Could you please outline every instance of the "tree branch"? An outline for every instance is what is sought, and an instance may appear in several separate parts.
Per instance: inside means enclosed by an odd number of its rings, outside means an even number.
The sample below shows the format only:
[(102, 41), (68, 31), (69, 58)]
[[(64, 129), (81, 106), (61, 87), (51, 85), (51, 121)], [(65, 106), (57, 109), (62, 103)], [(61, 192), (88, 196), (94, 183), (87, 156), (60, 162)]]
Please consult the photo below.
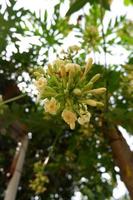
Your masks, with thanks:
[(104, 134), (108, 137), (109, 143), (111, 147), (114, 160), (116, 165), (119, 167), (120, 171), (120, 175), (122, 180), (125, 184), (129, 192), (129, 193), (131, 200), (133, 200), (133, 157), (132, 152), (129, 147), (125, 139), (122, 134), (118, 129), (118, 128), (114, 126), (110, 126), (104, 123), (103, 128)]

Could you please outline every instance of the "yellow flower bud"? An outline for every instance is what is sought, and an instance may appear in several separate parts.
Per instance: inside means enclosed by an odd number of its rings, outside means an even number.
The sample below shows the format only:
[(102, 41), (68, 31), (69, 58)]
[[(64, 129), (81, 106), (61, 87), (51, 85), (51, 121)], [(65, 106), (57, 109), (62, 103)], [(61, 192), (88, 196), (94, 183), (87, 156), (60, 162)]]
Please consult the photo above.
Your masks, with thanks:
[(74, 73), (78, 71), (80, 71), (81, 68), (80, 65), (73, 63), (67, 63), (65, 66), (66, 72), (70, 73), (70, 72)]
[(73, 92), (76, 96), (80, 96), (81, 94), (81, 90), (79, 88), (75, 88), (73, 91)]
[(97, 106), (97, 101), (90, 99), (83, 99), (85, 100), (80, 100), (80, 102), (81, 102), (88, 105), (93, 106), (95, 106), (93, 107)]
[(41, 73), (36, 71), (37, 72), (32, 73), (35, 75), (33, 76), (40, 77), (43, 75)]
[(61, 66), (60, 71), (61, 77), (65, 77), (66, 75), (66, 70), (64, 66)]
[(74, 80), (74, 75), (73, 71), (70, 71), (69, 74), (68, 82), (67, 83), (67, 88), (68, 90), (71, 86)]
[(71, 73), (69, 72), (73, 72), (74, 74), (75, 70), (75, 64), (71, 63), (67, 63), (65, 66), (66, 72)]
[(65, 65), (65, 61), (60, 59), (56, 59), (53, 63), (53, 65), (55, 65), (59, 68)]
[(106, 88), (99, 88), (91, 90), (90, 89), (89, 93), (94, 94), (101, 94), (105, 92), (106, 90)]
[(97, 75), (93, 76), (91, 80), (89, 81), (93, 83), (94, 83), (99, 79), (101, 75), (99, 74), (95, 74)]
[(89, 58), (86, 65), (85, 66), (84, 76), (89, 72), (92, 67), (93, 59), (91, 58)]
[(84, 92), (88, 92), (88, 90), (89, 90), (93, 87), (93, 83), (91, 82), (90, 82), (86, 85), (85, 86), (82, 91)]
[(97, 106), (102, 107), (105, 105), (101, 102), (97, 102)]

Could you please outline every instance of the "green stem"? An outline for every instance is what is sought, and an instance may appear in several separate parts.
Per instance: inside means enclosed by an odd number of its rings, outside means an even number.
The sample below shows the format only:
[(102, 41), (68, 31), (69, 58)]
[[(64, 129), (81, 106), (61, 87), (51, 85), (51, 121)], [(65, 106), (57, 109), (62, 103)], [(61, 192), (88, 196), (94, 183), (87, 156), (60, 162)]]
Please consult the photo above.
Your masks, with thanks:
[(24, 95), (21, 95), (11, 98), (0, 103), (0, 105), (6, 104), (11, 102), (14, 101), (15, 101), (19, 99), (24, 97), (25, 95), (26, 97), (26, 94), (22, 94)]
[[(104, 31), (103, 16), (104, 15), (102, 6), (103, 2), (104, 1), (100, 0), (100, 8), (101, 18), (102, 32), (103, 44), (104, 58), (105, 73), (105, 78), (106, 76), (107, 77), (107, 54), (106, 43), (106, 39)], [(109, 83), (107, 79), (107, 78), (105, 80), (105, 86), (107, 90), (106, 89), (105, 98), (105, 112), (108, 112), (108, 99), (109, 101), (108, 92)]]
[(46, 158), (43, 163), (44, 168), (45, 168), (49, 161), (49, 159), (50, 159), (55, 148), (55, 146), (57, 142), (58, 138), (59, 140), (60, 133), (60, 131), (56, 136), (54, 141), (53, 142), (53, 143), (47, 157)]

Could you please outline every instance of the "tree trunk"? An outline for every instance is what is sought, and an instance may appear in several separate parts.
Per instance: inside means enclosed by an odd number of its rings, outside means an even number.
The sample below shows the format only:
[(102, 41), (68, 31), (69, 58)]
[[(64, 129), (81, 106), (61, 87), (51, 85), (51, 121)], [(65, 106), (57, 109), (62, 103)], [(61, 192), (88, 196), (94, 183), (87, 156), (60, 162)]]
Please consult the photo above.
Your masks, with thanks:
[(118, 129), (118, 128), (114, 126), (110, 127), (106, 125), (108, 124), (104, 124), (104, 132), (108, 138), (109, 140), (110, 145), (112, 150), (113, 157), (117, 166), (119, 167), (120, 171), (120, 175), (122, 180), (125, 184), (129, 192), (129, 193), (131, 200), (133, 200), (133, 156), (132, 152), (129, 147), (125, 139), (121, 133)]
[(22, 146), (21, 146), (18, 158), (14, 172), (11, 179), (5, 192), (5, 196), (4, 200), (14, 200), (16, 199), (17, 191), (19, 183), (21, 176), (22, 171), (25, 158), (26, 152), (28, 145), (28, 138), (26, 135), (22, 141)]

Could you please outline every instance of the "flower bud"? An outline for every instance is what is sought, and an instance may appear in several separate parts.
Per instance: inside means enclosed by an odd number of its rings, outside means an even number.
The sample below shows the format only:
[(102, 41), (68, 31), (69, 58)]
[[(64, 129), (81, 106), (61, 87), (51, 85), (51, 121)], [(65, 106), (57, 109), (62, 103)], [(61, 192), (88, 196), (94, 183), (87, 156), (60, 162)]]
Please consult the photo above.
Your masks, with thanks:
[(103, 107), (105, 105), (101, 102), (97, 102), (97, 106), (99, 107)]
[(63, 61), (65, 60), (57, 59), (53, 62), (53, 65), (58, 65), (56, 66), (61, 67), (63, 65), (64, 65), (65, 62)]
[(93, 60), (92, 58), (89, 58), (85, 67), (84, 75), (86, 75), (90, 70), (92, 66)]
[(76, 87), (73, 91), (73, 92), (76, 96), (80, 96), (81, 94), (81, 90), (77, 88)]
[(89, 81), (93, 83), (94, 83), (99, 79), (101, 75), (99, 74), (95, 74), (97, 75), (93, 76), (91, 80)]
[(69, 72), (73, 72), (74, 74), (75, 70), (75, 64), (73, 63), (67, 63), (65, 66), (66, 72), (71, 73)]
[(83, 89), (82, 91), (85, 92), (87, 91), (88, 93), (88, 89), (89, 90), (93, 87), (93, 83), (91, 82), (89, 82)]
[(91, 106), (95, 106), (93, 107), (97, 106), (97, 101), (90, 99), (85, 99), (80, 101), (83, 103)]
[(74, 80), (73, 76), (74, 78), (74, 74), (72, 70), (71, 72), (70, 70), (69, 75), (67, 86), (67, 89), (71, 87)]
[(38, 78), (42, 76), (43, 75), (39, 72), (36, 71), (33, 73), (34, 75), (35, 76)]
[(61, 77), (65, 77), (66, 75), (66, 70), (64, 66), (61, 66), (60, 71)]
[(106, 88), (99, 88), (91, 90), (90, 89), (89, 93), (94, 94), (101, 94), (105, 92), (106, 90)]

